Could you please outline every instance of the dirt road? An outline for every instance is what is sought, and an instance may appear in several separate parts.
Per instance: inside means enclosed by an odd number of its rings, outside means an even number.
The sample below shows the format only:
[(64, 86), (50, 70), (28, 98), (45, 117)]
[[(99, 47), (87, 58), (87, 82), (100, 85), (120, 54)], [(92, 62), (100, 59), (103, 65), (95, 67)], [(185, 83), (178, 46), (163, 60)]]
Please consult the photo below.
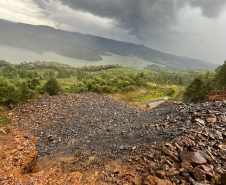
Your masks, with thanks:
[(148, 103), (149, 107), (148, 109), (151, 109), (156, 107), (161, 104), (165, 102), (165, 100), (154, 100), (156, 101), (152, 101), (144, 103), (138, 104), (138, 106), (142, 108), (146, 108)]

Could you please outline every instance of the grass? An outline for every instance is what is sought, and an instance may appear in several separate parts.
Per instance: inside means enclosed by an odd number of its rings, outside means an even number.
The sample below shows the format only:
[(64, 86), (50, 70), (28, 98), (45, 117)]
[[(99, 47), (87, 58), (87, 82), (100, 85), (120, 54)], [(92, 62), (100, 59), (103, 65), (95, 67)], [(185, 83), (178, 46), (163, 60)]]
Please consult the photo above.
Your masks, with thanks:
[(143, 72), (146, 75), (153, 75), (157, 73), (158, 72), (148, 69), (150, 70), (144, 69), (139, 69), (123, 68), (115, 68), (111, 69), (108, 69), (104, 71), (100, 71), (95, 73), (98, 74), (102, 74), (104, 73), (108, 75), (109, 76), (114, 77), (125, 76), (129, 76), (131, 74), (135, 75), (135, 74)]
[(5, 107), (1, 107), (0, 105), (0, 112), (3, 111), (7, 110), (6, 109)]
[[(181, 87), (177, 86), (170, 86), (166, 85), (162, 86), (158, 86), (155, 84), (149, 84), (149, 86), (145, 88), (140, 88), (136, 89), (136, 91), (125, 93), (117, 93), (112, 95), (112, 96), (125, 101), (129, 103), (137, 104), (144, 103), (156, 100), (165, 98), (166, 97), (173, 99), (177, 96), (180, 95), (181, 89), (182, 91)], [(170, 89), (173, 87), (175, 89), (175, 93), (169, 95)]]
[(133, 92), (125, 94), (121, 99), (127, 102), (135, 104), (143, 103), (152, 101), (160, 99), (162, 99), (167, 95), (164, 95), (164, 93), (155, 91), (157, 92), (152, 91), (152, 92), (147, 93)]
[(0, 126), (5, 126), (9, 125), (10, 121), (6, 113), (5, 114), (6, 108), (1, 106), (0, 107)]
[(0, 126), (5, 126), (9, 125), (10, 121), (8, 117), (5, 113), (1, 112), (0, 115)]
[(66, 87), (70, 87), (70, 85), (74, 85), (72, 84), (76, 83), (76, 79), (72, 77), (70, 78), (61, 78), (57, 79), (59, 84), (61, 85), (61, 87), (65, 88)]

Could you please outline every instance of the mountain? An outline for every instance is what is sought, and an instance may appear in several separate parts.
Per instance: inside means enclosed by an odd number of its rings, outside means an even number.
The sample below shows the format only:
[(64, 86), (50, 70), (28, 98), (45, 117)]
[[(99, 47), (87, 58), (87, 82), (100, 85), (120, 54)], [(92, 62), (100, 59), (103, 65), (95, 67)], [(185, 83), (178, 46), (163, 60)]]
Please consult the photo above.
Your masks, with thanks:
[(11, 46), (34, 51), (39, 52), (51, 51), (64, 56), (86, 60), (93, 61), (103, 60), (101, 56), (111, 56), (111, 54), (115, 54), (123, 56), (129, 56), (142, 59), (156, 64), (168, 69), (197, 69), (206, 68), (211, 69), (217, 66), (200, 60), (164, 53), (147, 47), (143, 45), (138, 45), (126, 42), (122, 42), (114, 40), (75, 32), (71, 32), (57, 29), (48, 26), (36, 25), (32, 25), (21, 23), (17, 23), (4, 20), (0, 18), (0, 45), (4, 45)]

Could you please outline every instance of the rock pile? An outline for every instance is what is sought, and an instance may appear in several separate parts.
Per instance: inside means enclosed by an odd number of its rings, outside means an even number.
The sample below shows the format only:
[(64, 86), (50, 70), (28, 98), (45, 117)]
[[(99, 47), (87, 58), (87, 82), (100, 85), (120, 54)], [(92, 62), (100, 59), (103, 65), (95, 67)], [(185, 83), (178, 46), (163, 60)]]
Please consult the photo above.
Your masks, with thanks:
[[(40, 156), (45, 156), (59, 153), (63, 156), (72, 156), (72, 158), (59, 162), (59, 165), (70, 167), (69, 164), (73, 164), (71, 170), (81, 172), (90, 169), (101, 169), (97, 178), (106, 184), (198, 184), (226, 184), (226, 149), (225, 145), (226, 139), (226, 101), (210, 102), (199, 104), (166, 103), (156, 108), (149, 111), (140, 111), (128, 104), (111, 98), (107, 96), (92, 94), (82, 94), (77, 96), (71, 95), (63, 95), (54, 97), (41, 99), (36, 102), (25, 105), (14, 110), (11, 115), (11, 120), (13, 127), (24, 130), (29, 130), (33, 135), (37, 137), (37, 148)], [(109, 169), (105, 159), (121, 159), (121, 165), (123, 169)], [(158, 177), (161, 181), (155, 179), (153, 182), (153, 176)], [(74, 164), (81, 162), (80, 168)], [(84, 176), (81, 180), (85, 182)], [(127, 170), (125, 166), (129, 166)]]
[(153, 174), (163, 179), (168, 179), (177, 184), (226, 184), (226, 148), (225, 144), (226, 140), (226, 132), (225, 128), (226, 124), (226, 101), (219, 101), (214, 103), (192, 104), (187, 105), (183, 104), (177, 105), (179, 111), (177, 116), (175, 117), (175, 121), (170, 121), (166, 124), (170, 127), (178, 127), (179, 120), (184, 119), (183, 124), (183, 128), (187, 133), (186, 135), (177, 137), (169, 142), (165, 142), (157, 145), (153, 145), (153, 155), (151, 159), (147, 156), (143, 156), (151, 161), (155, 161), (156, 164), (153, 169)]
[(77, 96), (73, 95), (64, 95), (41, 99), (36, 102), (25, 105), (16, 109), (12, 112), (11, 119), (12, 124), (15, 128), (29, 131), (37, 138), (37, 142), (36, 146), (40, 156), (52, 154), (62, 151), (66, 154), (72, 154), (78, 147), (82, 150), (92, 150), (92, 155), (102, 155), (103, 153), (107, 153), (106, 157), (119, 158), (132, 150), (132, 147), (139, 144), (145, 150), (150, 147), (150, 143), (153, 143), (157, 141), (165, 141), (176, 135), (180, 135), (181, 131), (172, 127), (165, 128), (161, 123), (165, 122), (166, 115), (176, 114), (176, 107), (170, 107), (166, 105), (149, 112), (142, 112), (134, 108), (133, 106), (121, 101), (106, 96), (93, 94), (82, 94)]

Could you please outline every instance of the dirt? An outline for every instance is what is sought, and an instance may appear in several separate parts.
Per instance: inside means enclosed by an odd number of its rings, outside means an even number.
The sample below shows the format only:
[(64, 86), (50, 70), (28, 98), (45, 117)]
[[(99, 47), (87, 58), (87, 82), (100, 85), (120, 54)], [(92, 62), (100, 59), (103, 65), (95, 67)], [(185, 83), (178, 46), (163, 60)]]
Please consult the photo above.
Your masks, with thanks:
[(36, 139), (25, 132), (17, 131), (19, 130), (1, 128), (8, 131), (1, 132), (0, 137), (0, 168), (0, 184), (24, 184), (28, 185), (33, 184), (89, 184), (109, 184), (104, 181), (108, 177), (108, 181), (114, 183), (118, 176), (123, 177), (130, 181), (131, 183), (140, 184), (144, 181), (156, 184), (160, 180), (156, 177), (146, 174), (146, 179), (133, 168), (137, 165), (128, 162), (127, 164), (122, 162), (122, 160), (118, 160), (105, 162), (104, 166), (96, 165), (103, 163), (101, 158), (91, 157), (87, 160), (81, 160), (80, 158), (64, 156), (58, 154), (51, 156), (41, 157), (37, 164), (37, 152), (34, 144)]
[(0, 184), (3, 183), (11, 183), (26, 183), (28, 177), (23, 174), (38, 172), (39, 168), (39, 166), (37, 163), (38, 156), (37, 155), (37, 151), (35, 145), (35, 138), (33, 137), (29, 138), (25, 138), (26, 133), (24, 132), (8, 128), (2, 127), (0, 133), (0, 167), (1, 165), (0, 172)]
[(217, 101), (221, 101), (222, 99), (226, 99), (226, 89), (225, 89), (221, 91), (217, 91), (213, 92), (214, 93), (208, 96), (208, 101), (212, 102)]
[(78, 95), (63, 95), (40, 99), (36, 101), (19, 107), (10, 112), (11, 129), (4, 128), (4, 132), (0, 131), (0, 158), (0, 184), (92, 184), (145, 185), (154, 184), (158, 185), (177, 184), (224, 184), (226, 180), (226, 129), (226, 101), (209, 102), (201, 104), (183, 104), (179, 102), (166, 102), (150, 110), (142, 111), (134, 106), (107, 96), (92, 94), (82, 94)]

